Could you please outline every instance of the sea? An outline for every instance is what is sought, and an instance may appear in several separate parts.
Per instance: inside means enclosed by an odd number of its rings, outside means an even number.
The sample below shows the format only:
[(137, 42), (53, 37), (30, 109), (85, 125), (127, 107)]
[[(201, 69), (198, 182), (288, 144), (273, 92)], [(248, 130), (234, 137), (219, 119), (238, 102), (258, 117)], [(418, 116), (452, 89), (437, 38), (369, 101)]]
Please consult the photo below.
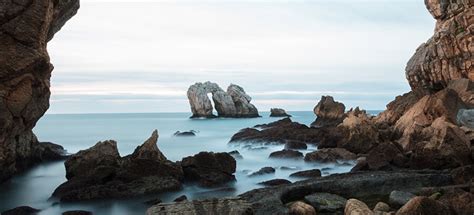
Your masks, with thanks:
[[(306, 163), (302, 160), (290, 160), (268, 159), (269, 153), (283, 149), (284, 145), (247, 143), (229, 143), (230, 137), (241, 129), (275, 121), (280, 118), (269, 117), (269, 112), (261, 112), (262, 117), (246, 119), (216, 118), (212, 119), (190, 119), (190, 113), (118, 113), (96, 114), (47, 114), (39, 120), (34, 131), (40, 141), (52, 142), (61, 145), (71, 154), (88, 148), (100, 141), (113, 139), (117, 141), (120, 154), (124, 156), (131, 153), (149, 137), (154, 129), (159, 131), (158, 147), (169, 160), (179, 161), (184, 157), (193, 155), (203, 151), (222, 152), (239, 151), (244, 159), (237, 159), (236, 181), (217, 188), (207, 189), (191, 185), (185, 185), (183, 191), (152, 195), (129, 199), (114, 199), (65, 203), (60, 202), (51, 196), (56, 187), (66, 181), (64, 161), (49, 162), (40, 164), (0, 185), (0, 212), (9, 209), (20, 206), (30, 206), (41, 210), (40, 214), (60, 214), (65, 211), (74, 210), (83, 210), (90, 211), (96, 214), (126, 215), (143, 214), (150, 205), (143, 203), (149, 200), (160, 199), (164, 202), (171, 202), (177, 197), (184, 194), (190, 199), (198, 199), (218, 197), (235, 196), (250, 190), (262, 187), (259, 182), (277, 178), (287, 179), (293, 182), (297, 179), (288, 177), (293, 172), (318, 168), (322, 170), (323, 175), (348, 172), (353, 167), (354, 163), (338, 163), (334, 164)], [(309, 125), (316, 117), (313, 112), (305, 111), (290, 112), (293, 121)], [(276, 169), (275, 174), (264, 175), (256, 177), (248, 177), (248, 174), (268, 165)], [(172, 134), (178, 131), (187, 131), (196, 130), (196, 137), (177, 137)], [(309, 145), (309, 149), (300, 151), (305, 153), (317, 150), (315, 146)], [(371, 114), (376, 114), (381, 111), (367, 111)]]

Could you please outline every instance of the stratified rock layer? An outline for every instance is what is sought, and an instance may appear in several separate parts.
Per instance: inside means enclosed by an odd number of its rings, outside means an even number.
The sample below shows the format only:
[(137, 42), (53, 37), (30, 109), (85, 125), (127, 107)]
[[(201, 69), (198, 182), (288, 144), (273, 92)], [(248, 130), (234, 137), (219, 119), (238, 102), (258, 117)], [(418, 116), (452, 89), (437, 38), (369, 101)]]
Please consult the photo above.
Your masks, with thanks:
[(79, 0), (24, 0), (20, 1), (4, 0), (0, 2), (0, 182), (9, 178), (14, 174), (25, 169), (36, 161), (34, 151), (38, 142), (32, 130), (39, 118), (45, 113), (49, 106), (50, 89), (50, 78), (53, 67), (48, 56), (46, 44), (77, 11), (79, 7)]

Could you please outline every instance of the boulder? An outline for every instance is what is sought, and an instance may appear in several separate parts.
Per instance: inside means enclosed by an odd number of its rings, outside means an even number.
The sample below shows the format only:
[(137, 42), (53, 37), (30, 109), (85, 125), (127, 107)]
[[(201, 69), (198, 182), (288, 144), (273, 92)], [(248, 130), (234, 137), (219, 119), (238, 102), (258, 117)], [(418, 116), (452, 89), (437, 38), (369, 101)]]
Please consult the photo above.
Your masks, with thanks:
[(308, 178), (317, 178), (321, 177), (321, 170), (317, 169), (311, 169), (313, 170), (308, 170), (296, 172), (291, 174), (290, 177)]
[(285, 184), (291, 184), (291, 181), (284, 179), (274, 179), (270, 180), (258, 183), (258, 184), (266, 186), (277, 186)]
[(353, 153), (341, 148), (328, 148), (326, 149), (319, 149), (316, 151), (309, 153), (307, 153), (303, 159), (307, 162), (320, 162), (324, 163), (329, 162), (335, 162), (340, 161), (355, 160), (357, 156)]
[(260, 175), (273, 174), (275, 173), (275, 169), (272, 167), (264, 167), (259, 170), (250, 174), (249, 177), (260, 176)]
[(363, 202), (356, 199), (349, 199), (346, 204), (345, 207), (344, 211), (344, 215), (373, 215), (374, 213), (374, 212), (370, 210), (368, 206)]
[(291, 117), (291, 115), (287, 114), (285, 110), (280, 108), (271, 108), (270, 113), (270, 117)]
[(207, 187), (211, 187), (223, 184), (235, 180), (234, 174), (236, 170), (236, 162), (234, 158), (228, 153), (201, 152), (193, 156), (186, 157), (182, 159), (181, 164), (184, 172), (185, 180), (191, 182), (197, 182), (200, 186)]
[(306, 150), (307, 148), (307, 144), (303, 142), (299, 141), (291, 140), (289, 142), (288, 140), (286, 144), (285, 145), (285, 149), (300, 150)]
[(40, 211), (41, 210), (37, 209), (27, 206), (21, 206), (12, 209), (1, 212), (2, 215), (34, 215), (39, 213)]
[(392, 191), (389, 196), (389, 203), (391, 207), (395, 208), (399, 208), (404, 205), (411, 199), (415, 197), (415, 195), (411, 193), (407, 192), (399, 191)]
[(217, 214), (240, 215), (253, 215), (254, 213), (251, 204), (240, 198), (224, 198), (222, 199), (215, 199), (201, 200), (178, 202), (176, 203), (160, 204), (153, 206), (146, 211), (146, 215), (156, 215), (177, 214), (200, 215), (213, 215)]
[(47, 49), (47, 44), (66, 22), (75, 15), (79, 8), (79, 0), (65, 0), (61, 1), (51, 0), (44, 0), (38, 1), (24, 0), (22, 1), (1, 1), (0, 12), (0, 61), (0, 115), (0, 183), (10, 178), (15, 174), (23, 171), (42, 160), (37, 158), (37, 146), (39, 142), (32, 131), (38, 120), (42, 117), (49, 107), (50, 89), (50, 80), (53, 68)]
[(375, 206), (373, 210), (376, 213), (380, 213), (380, 212), (384, 213), (382, 212), (388, 213), (391, 209), (389, 205), (383, 202), (378, 202)]
[(67, 181), (54, 190), (53, 196), (57, 197), (62, 201), (68, 201), (89, 200), (109, 198), (121, 198), (138, 196), (148, 194), (153, 194), (182, 189), (181, 185), (184, 175), (181, 166), (166, 159), (166, 157), (161, 153), (156, 145), (158, 137), (156, 129), (149, 138), (130, 155), (123, 157), (119, 155), (116, 142), (112, 140), (97, 143), (96, 145), (86, 150), (83, 150), (72, 156), (65, 163)]
[(450, 210), (447, 206), (443, 204), (438, 201), (431, 199), (427, 197), (415, 197), (410, 200), (401, 208), (397, 211), (396, 215), (417, 215), (421, 214), (442, 215), (447, 215), (454, 214), (454, 212)]
[(284, 149), (280, 151), (272, 152), (269, 156), (269, 158), (288, 159), (299, 159), (303, 158), (303, 153), (302, 153), (298, 151), (292, 150)]
[(317, 119), (310, 125), (313, 127), (336, 126), (342, 122), (344, 120), (345, 116), (345, 108), (344, 104), (335, 101), (333, 97), (329, 96), (322, 96), (321, 99), (314, 109), (314, 112), (317, 117)]
[(291, 215), (316, 215), (316, 211), (315, 210), (312, 206), (301, 201), (297, 201), (290, 204), (289, 205), (289, 210), (288, 214)]
[(347, 199), (338, 195), (327, 193), (313, 193), (313, 194), (305, 196), (305, 201), (314, 207), (318, 213), (338, 214), (342, 214), (344, 210), (347, 200)]

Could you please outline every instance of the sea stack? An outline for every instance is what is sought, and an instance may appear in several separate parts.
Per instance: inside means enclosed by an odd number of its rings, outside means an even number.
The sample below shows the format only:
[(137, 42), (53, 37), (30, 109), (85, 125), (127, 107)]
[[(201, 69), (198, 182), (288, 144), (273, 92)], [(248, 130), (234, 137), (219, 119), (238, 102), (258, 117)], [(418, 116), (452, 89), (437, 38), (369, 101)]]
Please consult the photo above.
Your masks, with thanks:
[[(208, 81), (203, 83), (197, 83), (189, 87), (187, 94), (192, 113), (193, 113), (192, 118), (196, 118), (200, 117), (207, 118), (221, 117), (238, 118), (246, 118), (259, 117), (258, 110), (254, 105), (250, 103), (251, 97), (247, 95), (243, 88), (237, 85), (232, 84), (228, 87), (226, 92), (216, 84)], [(212, 94), (212, 100), (216, 106), (213, 107), (212, 103), (207, 94)], [(217, 116), (213, 114), (214, 108), (217, 111)]]

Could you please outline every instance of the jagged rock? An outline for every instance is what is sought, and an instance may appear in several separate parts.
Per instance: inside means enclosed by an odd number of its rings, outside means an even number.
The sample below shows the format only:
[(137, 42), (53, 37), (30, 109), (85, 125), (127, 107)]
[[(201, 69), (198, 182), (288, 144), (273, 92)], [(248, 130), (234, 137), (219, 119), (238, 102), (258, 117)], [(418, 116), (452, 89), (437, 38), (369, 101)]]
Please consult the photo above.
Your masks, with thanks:
[(79, 210), (76, 210), (72, 211), (67, 211), (62, 213), (62, 215), (93, 215), (93, 213), (89, 211)]
[(186, 181), (197, 182), (200, 186), (209, 187), (220, 185), (227, 182), (236, 180), (234, 174), (236, 170), (236, 162), (234, 158), (228, 153), (201, 152), (195, 155), (183, 158), (181, 162), (181, 165), (183, 169)]
[(240, 215), (253, 215), (254, 213), (251, 204), (239, 198), (227, 198), (223, 199), (217, 199), (201, 200), (178, 202), (179, 203), (160, 204), (156, 205), (148, 209), (146, 213), (148, 215), (158, 215), (177, 214), (200, 215), (213, 215), (217, 214)]
[(136, 148), (132, 154), (121, 158), (118, 151), (116, 142), (111, 140), (97, 143), (96, 145), (86, 150), (83, 150), (72, 156), (65, 163), (67, 181), (54, 190), (53, 196), (57, 197), (62, 201), (91, 200), (94, 199), (130, 197), (147, 194), (152, 194), (181, 189), (181, 181), (183, 181), (183, 171), (179, 165), (167, 160), (165, 156), (161, 153), (156, 145), (158, 137), (156, 129), (150, 138), (144, 142), (144, 144)]
[(330, 96), (322, 96), (321, 99), (314, 109), (314, 112), (317, 117), (317, 119), (310, 125), (313, 127), (333, 126), (337, 126), (339, 124), (344, 120), (345, 116), (345, 108), (344, 104), (334, 101), (334, 98)]
[(337, 126), (343, 130), (341, 132), (345, 134), (342, 139), (338, 142), (337, 147), (346, 149), (354, 153), (366, 153), (372, 148), (376, 146), (379, 140), (379, 134), (378, 129), (373, 122), (366, 113), (365, 111), (361, 110), (357, 107), (356, 109), (350, 111), (346, 114), (346, 118)]
[(353, 153), (341, 148), (328, 148), (326, 149), (319, 149), (316, 151), (309, 153), (308, 152), (303, 159), (307, 162), (324, 162), (322, 163), (329, 162), (336, 162), (340, 160), (355, 160), (357, 156)]
[(54, 35), (77, 11), (79, 7), (79, 0), (65, 0), (61, 1), (49, 0), (36, 1), (30, 0), (16, 1), (6, 0), (0, 2), (0, 59), (0, 115), (0, 183), (6, 180), (16, 173), (22, 171), (39, 161), (34, 151), (38, 141), (32, 130), (36, 123), (49, 107), (50, 87), (50, 78), (53, 68), (47, 50), (47, 42), (52, 39)]
[(228, 88), (226, 92), (220, 88), (217, 84), (208, 81), (203, 83), (196, 83), (188, 88), (187, 95), (191, 108), (192, 114), (193, 112), (192, 118), (199, 117), (211, 118), (216, 117), (213, 113), (213, 108), (212, 103), (207, 94), (212, 94), (212, 99), (219, 117), (258, 117), (258, 110), (250, 103), (251, 99), (240, 86), (231, 84)]
[(266, 181), (265, 181), (258, 183), (258, 184), (266, 186), (277, 186), (285, 184), (291, 184), (291, 181), (284, 179), (274, 179)]
[(460, 109), (457, 115), (457, 121), (458, 125), (463, 126), (465, 126), (474, 129), (474, 109)]
[(312, 206), (301, 201), (295, 201), (297, 202), (290, 203), (289, 206), (289, 215), (316, 215), (316, 211), (315, 210)]
[(378, 212), (389, 212), (391, 208), (390, 207), (389, 205), (383, 202), (378, 202), (375, 206), (373, 210), (373, 211), (377, 213)]
[(472, 15), (472, 3), (468, 1), (457, 0), (453, 1), (441, 0), (427, 0), (425, 3), (429, 11), (437, 21), (434, 36), (425, 43), (418, 47), (415, 54), (409, 61), (406, 68), (406, 76), (413, 91), (418, 94), (423, 95), (438, 91), (446, 87), (450, 81), (462, 78), (466, 78), (474, 80), (473, 57), (474, 49), (469, 45), (473, 38), (473, 29), (471, 17)]
[(347, 199), (338, 195), (333, 194), (329, 193), (313, 193), (313, 194), (305, 196), (305, 201), (307, 202), (315, 208), (318, 213), (339, 214), (337, 213), (342, 214), (341, 212), (343, 212), (347, 201)]
[(256, 107), (252, 104), (250, 103), (251, 99), (252, 98), (248, 95), (247, 95), (243, 88), (237, 85), (233, 84), (231, 84), (227, 89), (227, 94), (231, 96), (234, 103), (235, 104), (236, 114), (237, 117), (259, 117), (258, 111)]
[(287, 141), (287, 143), (285, 145), (285, 149), (304, 150), (308, 149), (307, 148), (307, 144), (305, 143), (300, 141), (290, 140), (291, 141)]
[(273, 174), (275, 173), (275, 169), (271, 167), (264, 167), (259, 170), (250, 174), (249, 177), (259, 176), (262, 175), (269, 174)]
[(22, 206), (1, 212), (0, 214), (5, 215), (34, 215), (40, 212), (40, 211), (41, 210), (37, 209), (27, 206)]
[(269, 155), (269, 158), (289, 159), (299, 159), (303, 158), (303, 153), (299, 152), (299, 151), (283, 149), (284, 150), (273, 152)]
[(415, 197), (415, 195), (411, 193), (408, 192), (398, 191), (395, 190), (390, 193), (389, 199), (389, 203), (391, 207), (395, 208), (399, 208), (407, 203), (411, 199)]
[(356, 199), (349, 199), (346, 204), (344, 211), (344, 215), (373, 215), (374, 213), (374, 212), (370, 210), (368, 206), (363, 202)]
[(296, 172), (290, 175), (290, 177), (310, 178), (317, 178), (321, 177), (321, 170), (317, 169), (311, 169), (313, 170), (308, 170)]
[(406, 93), (401, 96), (397, 96), (394, 101), (390, 102), (386, 107), (387, 109), (379, 114), (375, 119), (377, 123), (387, 123), (390, 125), (394, 125), (406, 111), (412, 107), (420, 99), (414, 92), (410, 91), (409, 93)]
[(270, 113), (270, 117), (291, 117), (291, 115), (287, 114), (285, 110), (280, 108), (271, 108)]
[(196, 136), (196, 131), (192, 130), (188, 131), (186, 131), (182, 132), (178, 131), (173, 134), (174, 136), (181, 137), (187, 137)]
[(401, 208), (397, 211), (396, 215), (417, 215), (422, 214), (443, 215), (447, 215), (454, 214), (454, 212), (450, 210), (447, 206), (435, 200), (431, 199), (427, 197), (415, 197), (410, 200)]

